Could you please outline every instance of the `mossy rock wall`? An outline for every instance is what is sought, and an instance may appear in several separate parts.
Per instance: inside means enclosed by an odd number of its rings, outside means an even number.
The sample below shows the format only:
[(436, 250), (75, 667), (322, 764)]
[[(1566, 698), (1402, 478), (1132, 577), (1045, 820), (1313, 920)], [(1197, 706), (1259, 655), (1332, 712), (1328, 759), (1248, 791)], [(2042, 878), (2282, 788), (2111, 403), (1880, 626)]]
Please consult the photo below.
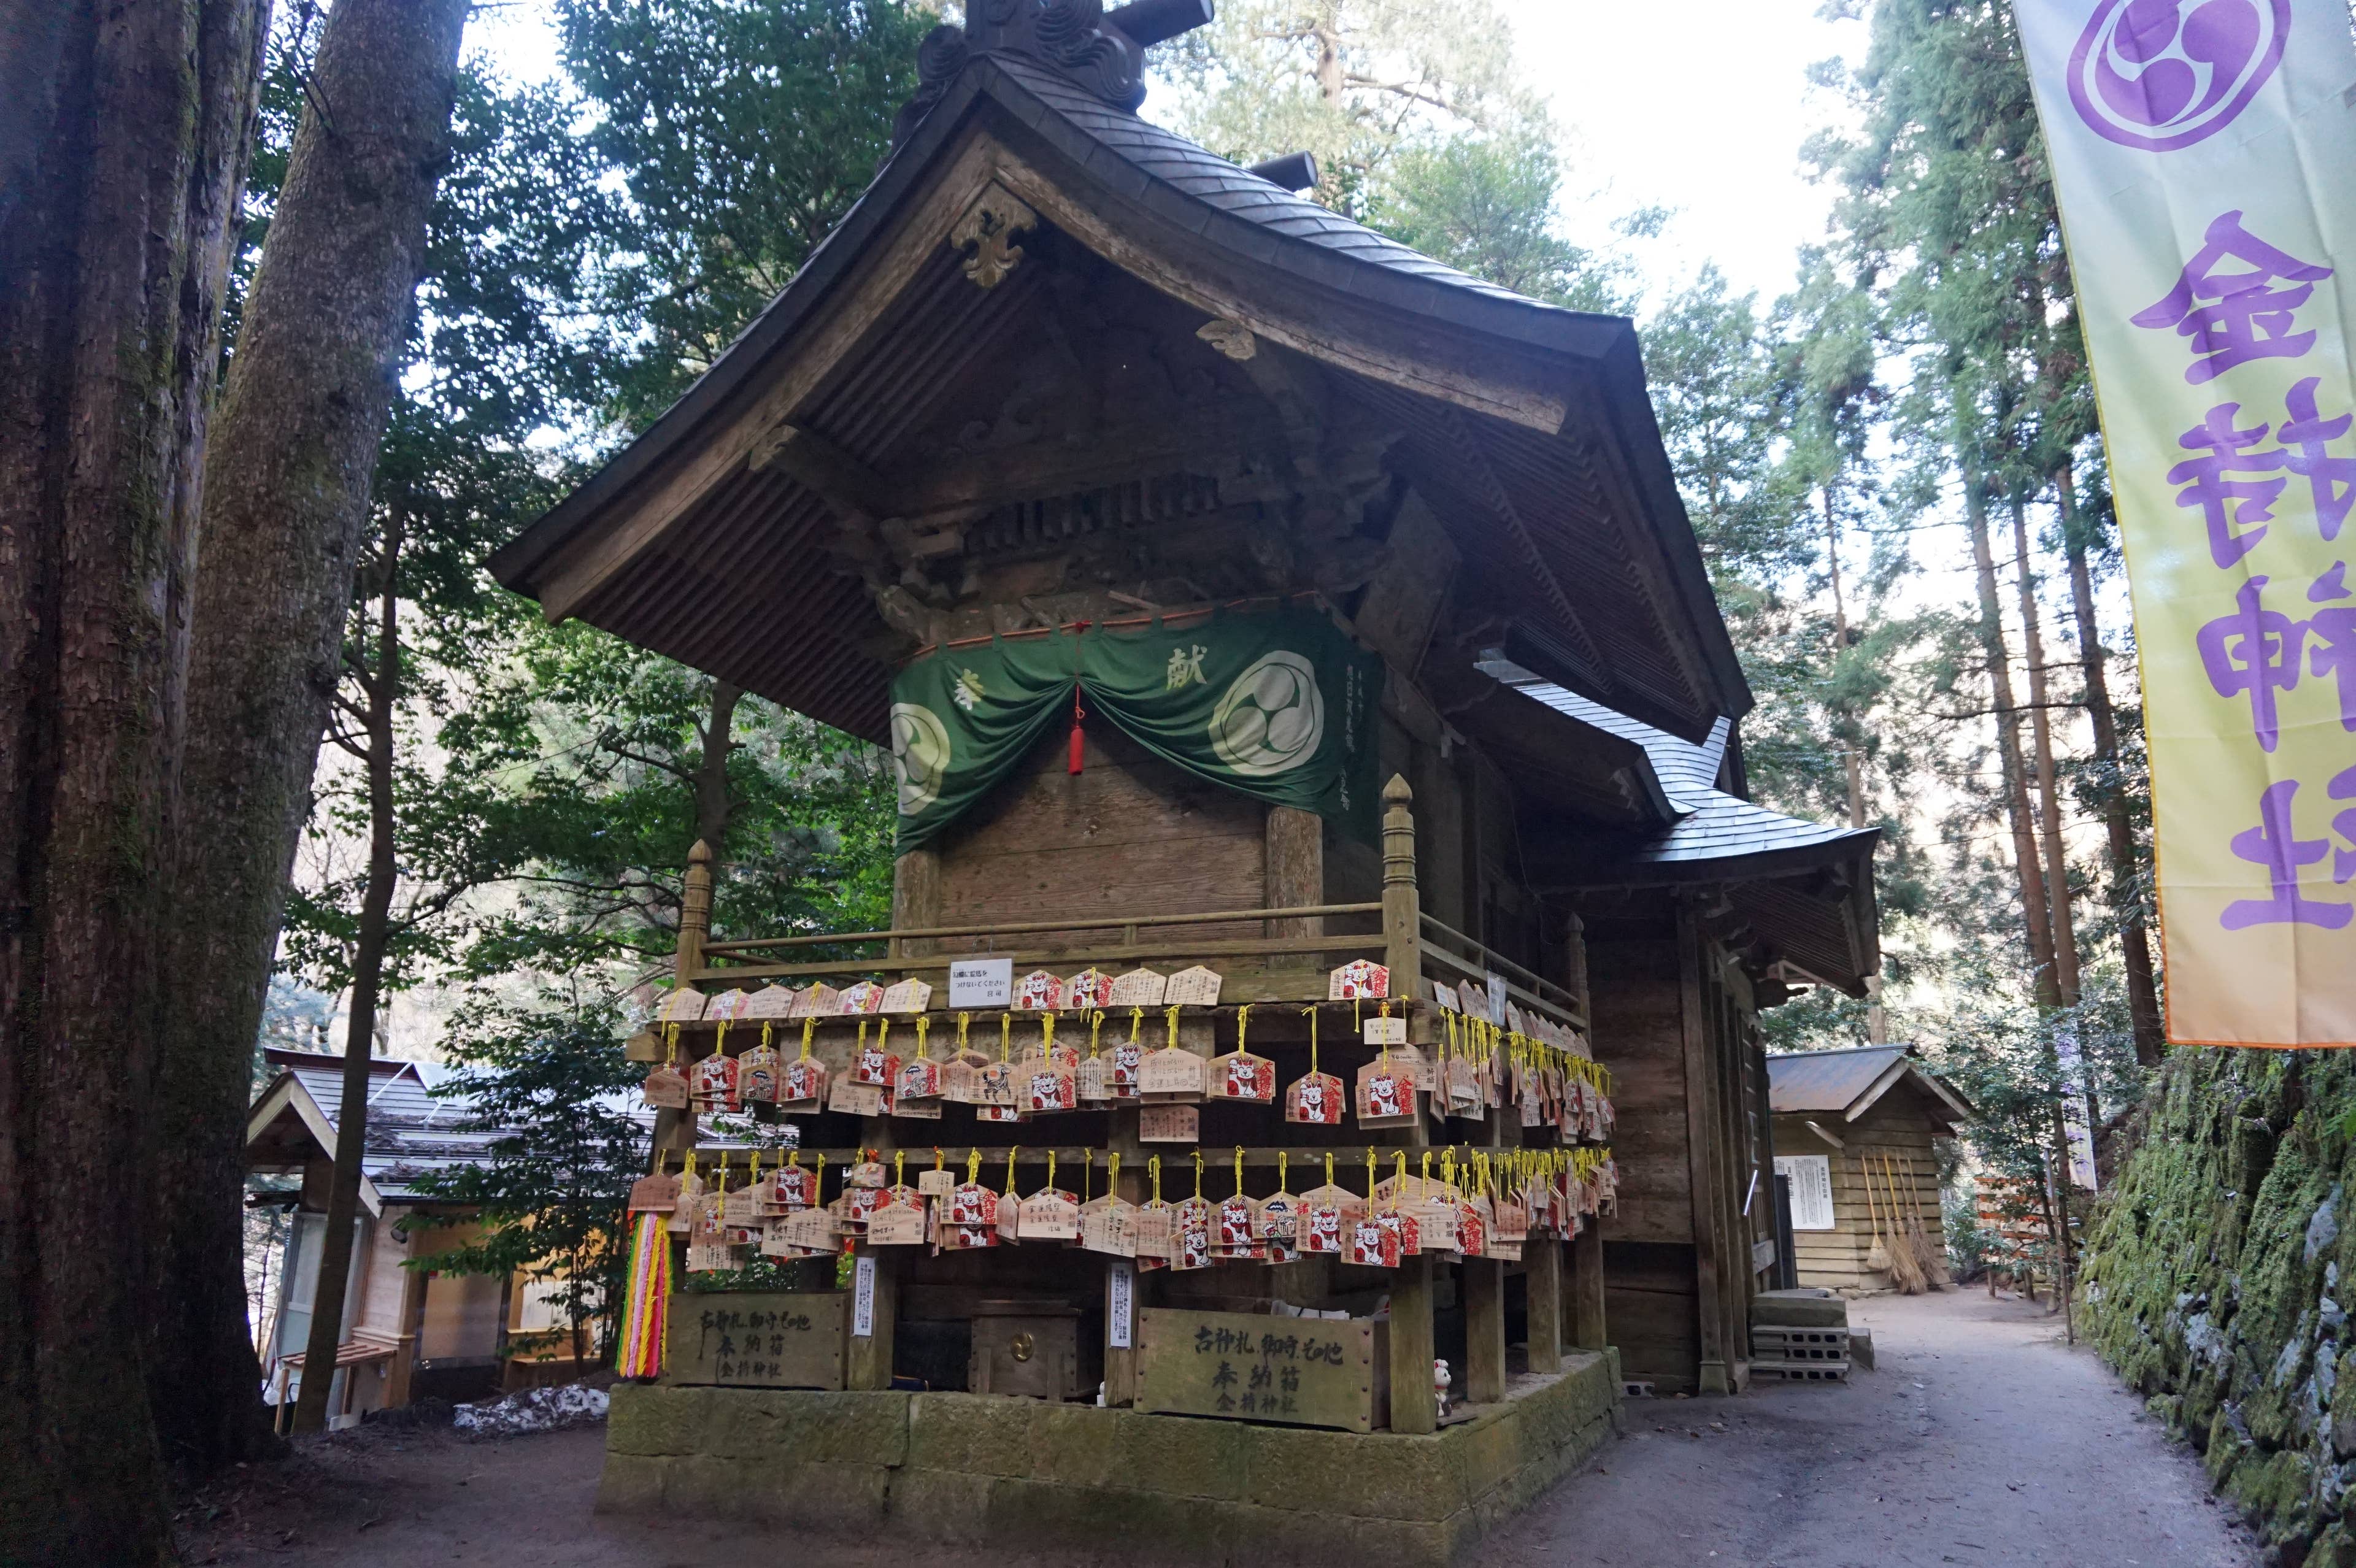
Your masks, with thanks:
[(2080, 1282), (2086, 1323), (2103, 1354), (2204, 1457), (2212, 1483), (2261, 1529), (2275, 1562), (2314, 1568), (2356, 1568), (2356, 1349), (2340, 1301), (2356, 1288), (2356, 1221), (2346, 1203), (2356, 1184), (2356, 1144), (2343, 1125), (2356, 1109), (2356, 1053), (2184, 1049), (2173, 1051), (2134, 1128), (2135, 1148), (2100, 1203), (2086, 1241)]

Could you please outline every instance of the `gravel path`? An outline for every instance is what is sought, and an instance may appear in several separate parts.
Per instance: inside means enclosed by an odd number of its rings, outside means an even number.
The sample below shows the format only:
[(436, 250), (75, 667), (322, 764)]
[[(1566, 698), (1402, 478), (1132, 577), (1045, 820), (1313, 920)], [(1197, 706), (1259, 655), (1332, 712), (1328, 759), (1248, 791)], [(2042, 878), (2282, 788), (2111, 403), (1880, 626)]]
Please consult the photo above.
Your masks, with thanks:
[[(1874, 1328), (1881, 1366), (1843, 1386), (1759, 1386), (1739, 1400), (1631, 1401), (1625, 1436), (1473, 1554), (1476, 1562), (1654, 1568), (1898, 1568), (1949, 1563), (2056, 1568), (2244, 1568), (2255, 1560), (2250, 1541), (2210, 1499), (2196, 1460), (2167, 1439), (2090, 1351), (2062, 1347), (2058, 1321), (2028, 1304), (1952, 1291), (1857, 1304), (1853, 1317)], [(954, 1568), (1012, 1561), (1004, 1555), (921, 1552), (882, 1543), (830, 1541), (697, 1521), (597, 1519), (590, 1513), (603, 1447), (603, 1427), (487, 1442), (376, 1426), (306, 1445), (286, 1464), (255, 1467), (186, 1510), (183, 1563), (327, 1568), (410, 1568), (466, 1563), (515, 1568), (731, 1568), (787, 1560), (799, 1568)]]
[(1686, 1563), (1715, 1568), (1899, 1568), (1951, 1563), (2046, 1568), (2243, 1568), (2255, 1560), (2253, 1541), (2211, 1499), (2195, 1456), (2172, 1441), (2089, 1349), (2064, 1348), (2060, 1321), (2031, 1304), (1966, 1289), (1853, 1303), (1851, 1321), (1873, 1328), (1879, 1370), (1853, 1372), (1849, 1385), (1783, 1385), (1762, 1379), (1740, 1400), (1629, 1401), (1625, 1439), (1557, 1488), (1482, 1552), (1483, 1558), (1629, 1568)]

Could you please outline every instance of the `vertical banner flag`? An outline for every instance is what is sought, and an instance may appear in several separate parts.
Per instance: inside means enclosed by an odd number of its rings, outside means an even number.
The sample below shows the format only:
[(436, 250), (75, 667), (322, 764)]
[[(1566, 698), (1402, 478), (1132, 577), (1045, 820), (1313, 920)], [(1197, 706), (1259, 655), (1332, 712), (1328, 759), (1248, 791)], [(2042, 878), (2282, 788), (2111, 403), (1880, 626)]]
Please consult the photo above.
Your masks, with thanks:
[(2346, 528), (2356, 496), (2356, 385), (2350, 375), (2356, 319), (2356, 51), (2344, 0), (2014, 0), (2056, 184), (2095, 384), (2136, 613), (2152, 779), (2170, 1040), (2182, 1044), (2356, 1045), (2356, 528)]

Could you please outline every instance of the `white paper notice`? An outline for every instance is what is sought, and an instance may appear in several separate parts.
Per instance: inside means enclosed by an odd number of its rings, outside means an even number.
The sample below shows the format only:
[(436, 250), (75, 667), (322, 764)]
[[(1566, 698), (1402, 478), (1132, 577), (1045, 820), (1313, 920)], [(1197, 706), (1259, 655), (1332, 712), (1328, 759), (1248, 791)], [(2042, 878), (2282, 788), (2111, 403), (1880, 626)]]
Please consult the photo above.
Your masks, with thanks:
[(861, 1255), (855, 1259), (854, 1276), (854, 1294), (851, 1333), (855, 1338), (873, 1338), (875, 1307), (876, 1261), (872, 1255)]
[(952, 961), (949, 969), (949, 1007), (953, 1008), (1002, 1008), (1011, 1006), (1012, 992), (1012, 958), (980, 958)]
[(1829, 1157), (1825, 1156), (1775, 1156), (1775, 1173), (1789, 1179), (1791, 1189), (1792, 1226), (1796, 1231), (1832, 1231), (1837, 1225), (1829, 1174)]
[(1129, 1349), (1132, 1347), (1133, 1332), (1134, 1265), (1127, 1260), (1115, 1260), (1109, 1266), (1108, 1280), (1108, 1344), (1111, 1349)]

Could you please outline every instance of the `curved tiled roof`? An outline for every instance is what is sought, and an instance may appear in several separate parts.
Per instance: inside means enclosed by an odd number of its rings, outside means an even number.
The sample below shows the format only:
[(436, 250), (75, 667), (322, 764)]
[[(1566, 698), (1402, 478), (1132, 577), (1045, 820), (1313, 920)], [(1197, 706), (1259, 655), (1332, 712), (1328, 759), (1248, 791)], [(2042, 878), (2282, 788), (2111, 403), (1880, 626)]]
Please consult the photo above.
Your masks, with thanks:
[(1789, 851), (1826, 850), (1867, 854), (1878, 838), (1879, 829), (1855, 829), (1806, 821), (1762, 807), (1716, 787), (1731, 732), (1731, 721), (1721, 716), (1705, 742), (1690, 743), (1502, 661), (1488, 661), (1482, 667), (1500, 680), (1548, 707), (1644, 746), (1663, 788), (1684, 815), (1665, 832), (1631, 848), (1622, 864), (1665, 866)]

